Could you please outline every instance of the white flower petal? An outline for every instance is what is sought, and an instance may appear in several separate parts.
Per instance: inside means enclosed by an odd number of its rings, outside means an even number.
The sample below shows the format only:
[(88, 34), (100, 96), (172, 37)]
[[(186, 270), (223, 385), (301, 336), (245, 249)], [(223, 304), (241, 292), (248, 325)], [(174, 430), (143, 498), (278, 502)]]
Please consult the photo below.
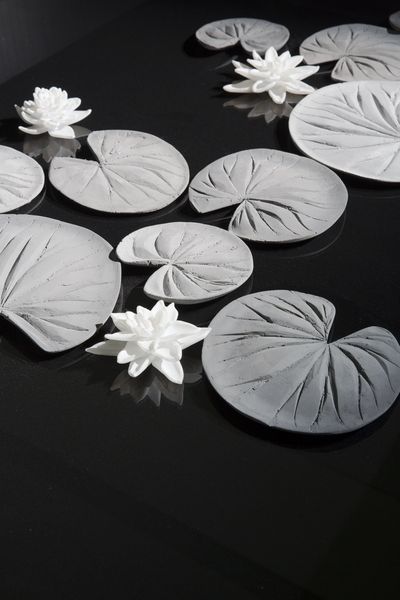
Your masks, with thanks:
[(183, 381), (184, 374), (180, 361), (172, 361), (156, 358), (152, 362), (153, 366), (166, 376), (168, 379), (174, 383), (181, 384)]
[(286, 91), (285, 87), (281, 86), (274, 86), (274, 88), (271, 88), (268, 92), (271, 98), (274, 102), (278, 104), (282, 104), (285, 102), (286, 96)]
[(105, 338), (109, 340), (114, 340), (123, 342), (127, 342), (132, 341), (132, 340), (135, 335), (134, 333), (130, 332), (131, 333), (125, 332), (117, 332), (115, 333), (109, 334), (105, 334)]
[(125, 332), (131, 332), (131, 327), (129, 326), (128, 317), (128, 313), (111, 313), (111, 318), (114, 324), (120, 331)]
[(255, 93), (263, 93), (271, 89), (276, 84), (273, 82), (269, 82), (265, 80), (259, 80), (254, 83), (252, 87), (252, 91)]
[(19, 126), (18, 129), (23, 132), (28, 134), (35, 135), (39, 135), (46, 132), (48, 130), (44, 127), (29, 127)]
[(246, 80), (226, 85), (223, 86), (223, 89), (228, 92), (233, 93), (241, 93), (239, 94), (247, 93), (251, 93), (252, 91), (252, 83)]
[(76, 123), (82, 120), (90, 115), (92, 111), (91, 109), (86, 109), (88, 110), (83, 110), (79, 111), (77, 110), (73, 112), (67, 117), (63, 120), (66, 125), (71, 125)]
[(181, 360), (182, 356), (182, 350), (181, 346), (178, 342), (174, 342), (166, 346), (162, 346), (157, 349), (155, 355), (160, 358), (167, 360), (177, 361)]
[(81, 99), (77, 97), (72, 97), (74, 98), (70, 98), (67, 100), (67, 104), (68, 110), (73, 111), (75, 111), (81, 104)]
[(278, 57), (278, 54), (276, 50), (272, 45), (266, 52), (265, 55), (265, 60), (270, 61), (276, 61)]
[(143, 358), (138, 358), (138, 359), (131, 362), (128, 369), (128, 373), (130, 377), (138, 377), (150, 364), (150, 359), (146, 357), (141, 357)]
[(291, 93), (298, 94), (305, 94), (303, 95), (309, 94), (315, 91), (315, 88), (306, 83), (302, 81), (294, 81), (296, 82), (292, 82), (287, 85), (287, 91)]
[(56, 138), (69, 139), (74, 139), (75, 137), (75, 133), (73, 129), (73, 128), (68, 125), (66, 126), (56, 130), (50, 129), (48, 131), (49, 135)]
[(303, 56), (299, 55), (295, 55), (289, 58), (291, 59), (288, 61), (288, 65), (290, 68), (294, 68), (296, 67), (303, 62), (304, 58)]
[(114, 341), (102, 341), (86, 349), (86, 352), (97, 355), (113, 356), (117, 356), (123, 347), (123, 343)]

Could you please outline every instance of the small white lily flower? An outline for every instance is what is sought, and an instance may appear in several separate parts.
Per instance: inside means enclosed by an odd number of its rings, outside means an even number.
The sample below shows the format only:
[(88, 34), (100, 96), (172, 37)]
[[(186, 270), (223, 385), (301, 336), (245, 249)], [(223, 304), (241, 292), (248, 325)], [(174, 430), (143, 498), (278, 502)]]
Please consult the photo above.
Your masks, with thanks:
[(310, 76), (319, 70), (319, 66), (297, 66), (304, 60), (301, 55), (292, 56), (288, 50), (279, 56), (275, 48), (270, 47), (263, 58), (255, 51), (253, 51), (253, 58), (247, 60), (250, 67), (237, 61), (232, 61), (236, 73), (242, 76), (246, 80), (224, 86), (224, 91), (243, 94), (250, 93), (260, 93), (267, 92), (273, 101), (278, 104), (284, 104), (287, 93), (305, 95), (314, 91), (313, 87), (301, 81), (305, 78)]
[(21, 107), (15, 105), (16, 110), (23, 121), (30, 125), (31, 127), (19, 126), (20, 130), (27, 134), (38, 135), (48, 132), (50, 136), (58, 138), (71, 139), (76, 138), (74, 130), (71, 126), (90, 115), (92, 109), (86, 110), (75, 110), (81, 105), (81, 98), (69, 98), (66, 91), (56, 87), (52, 87), (49, 89), (36, 87), (33, 96), (33, 100), (26, 100)]
[(110, 316), (119, 332), (105, 335), (106, 341), (100, 342), (87, 349), (89, 353), (101, 355), (117, 356), (117, 362), (121, 364), (129, 364), (128, 373), (131, 377), (137, 377), (148, 367), (152, 365), (174, 383), (182, 383), (184, 374), (180, 361), (182, 357), (182, 350), (204, 339), (210, 332), (211, 328), (200, 328), (186, 322), (177, 320), (178, 312), (173, 303), (167, 306), (162, 301), (158, 301), (151, 310), (139, 306), (136, 313), (129, 311), (122, 313), (115, 313)]

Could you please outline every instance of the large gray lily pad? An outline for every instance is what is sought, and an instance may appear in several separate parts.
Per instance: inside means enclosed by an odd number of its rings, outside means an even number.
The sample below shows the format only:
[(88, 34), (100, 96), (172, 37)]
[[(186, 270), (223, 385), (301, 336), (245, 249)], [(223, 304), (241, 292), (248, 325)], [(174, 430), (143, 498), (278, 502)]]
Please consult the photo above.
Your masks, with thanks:
[(272, 46), (277, 50), (281, 49), (289, 39), (290, 34), (289, 30), (284, 26), (261, 19), (247, 18), (230, 18), (209, 23), (197, 30), (196, 35), (197, 40), (205, 47), (212, 50), (219, 50), (234, 46), (239, 43), (249, 54), (253, 51), (261, 52), (265, 51)]
[(284, 290), (254, 293), (231, 302), (220, 311), (210, 324), (212, 331), (204, 342), (202, 360), (208, 378), (218, 393), (230, 404), (241, 412), (267, 425), (291, 431), (315, 434), (332, 434), (343, 433), (363, 427), (383, 414), (392, 405), (400, 391), (400, 347), (393, 335), (380, 327), (369, 327), (333, 342), (328, 340), (335, 313), (335, 307), (325, 299), (308, 294)]
[(217, 298), (235, 290), (249, 278), (253, 269), (252, 254), (246, 245), (234, 235), (222, 229), (209, 225), (194, 223), (177, 222), (151, 226), (140, 229), (126, 236), (117, 247), (117, 255), (123, 262), (134, 265), (155, 266), (160, 268), (149, 277), (143, 290), (149, 297), (184, 304), (190, 304), (202, 302)]
[(182, 155), (170, 144), (152, 134), (126, 130), (93, 131), (88, 137), (88, 144), (98, 160), (88, 160), (65, 157), (57, 157), (52, 161), (49, 175), (51, 183), (65, 196), (86, 207), (103, 212), (118, 213), (148, 213), (164, 208), (178, 198), (186, 188), (189, 178), (189, 167)]
[(240, 237), (253, 241), (274, 243), (279, 242), (296, 242), (308, 239), (320, 234), (332, 226), (344, 212), (347, 201), (347, 190), (338, 176), (330, 170), (316, 162), (293, 154), (269, 149), (256, 149), (242, 151), (222, 158), (212, 163), (197, 174), (192, 181), (189, 188), (189, 199), (194, 208), (202, 214), (223, 208), (237, 206), (230, 223), (229, 230)]
[(292, 112), (289, 121), (289, 127), (292, 138), (299, 148), (307, 155), (335, 169), (358, 176), (386, 182), (400, 182), (400, 90), (398, 82), (369, 82), (365, 81), (337, 84), (325, 87), (302, 99)]
[(333, 27), (317, 32), (303, 41), (300, 47), (300, 54), (304, 56), (306, 63), (311, 65), (334, 61), (338, 61), (332, 72), (332, 78), (338, 81), (365, 80), (400, 80), (400, 37), (392, 34), (382, 27), (363, 24), (347, 24)]
[(113, 310), (120, 290), (121, 274), (121, 265), (108, 257), (113, 248), (98, 235), (84, 228), (43, 217), (35, 217), (27, 215), (0, 216), (0, 314), (16, 325), (46, 352), (59, 352), (76, 346), (84, 342), (94, 334), (99, 326), (105, 322)]
[(36, 161), (22, 153), (12, 148), (5, 146), (0, 146), (0, 213), (4, 213), (9, 211), (13, 211), (30, 202), (40, 193), (44, 185), (44, 174), (42, 168)]

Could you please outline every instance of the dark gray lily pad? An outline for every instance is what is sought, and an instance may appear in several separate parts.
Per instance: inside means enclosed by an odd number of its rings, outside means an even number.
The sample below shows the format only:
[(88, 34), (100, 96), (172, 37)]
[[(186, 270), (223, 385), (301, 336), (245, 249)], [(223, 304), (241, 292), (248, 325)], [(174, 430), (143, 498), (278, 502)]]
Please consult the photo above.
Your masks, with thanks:
[(0, 314), (12, 322), (33, 340), (39, 347), (48, 352), (58, 352), (72, 348), (88, 340), (111, 314), (119, 294), (121, 279), (121, 265), (109, 258), (112, 247), (101, 237), (87, 229), (48, 218), (25, 215), (0, 216)]
[(202, 358), (205, 371), (211, 383), (222, 398), (242, 413), (270, 426), (292, 431), (315, 434), (338, 434), (361, 428), (379, 417), (390, 408), (400, 391), (400, 347), (393, 335), (380, 327), (369, 327), (329, 344), (328, 338), (335, 314), (335, 307), (325, 299), (308, 294), (284, 290), (253, 293), (232, 302), (220, 311), (210, 324), (212, 331), (204, 342)]
[(57, 157), (52, 161), (49, 174), (50, 182), (65, 196), (86, 207), (103, 212), (118, 213), (148, 213), (164, 208), (178, 198), (186, 188), (189, 178), (189, 167), (182, 155), (170, 144), (152, 134), (126, 130), (93, 131), (88, 137), (88, 143), (98, 161), (64, 157)]
[(277, 51), (285, 45), (289, 38), (290, 34), (289, 30), (284, 26), (264, 20), (251, 18), (231, 18), (208, 23), (197, 30), (196, 35), (197, 40), (205, 47), (212, 50), (219, 50), (239, 44), (249, 53), (253, 51), (264, 52), (272, 45)]
[(358, 176), (386, 182), (400, 182), (400, 90), (398, 82), (381, 81), (383, 82), (363, 81), (345, 83), (327, 86), (302, 99), (292, 112), (289, 119), (289, 127), (292, 138), (299, 148), (308, 156), (338, 170)]
[(189, 199), (194, 208), (201, 214), (231, 206), (237, 206), (229, 227), (230, 231), (242, 238), (254, 241), (273, 243), (281, 242), (296, 242), (308, 239), (320, 234), (332, 226), (344, 212), (347, 201), (347, 190), (338, 176), (330, 170), (314, 161), (296, 155), (269, 149), (256, 149), (242, 151), (219, 159), (199, 172), (192, 181), (189, 188)]
[(317, 32), (304, 40), (300, 47), (300, 54), (304, 56), (306, 63), (311, 65), (334, 61), (338, 61), (332, 72), (332, 78), (338, 81), (365, 80), (400, 80), (400, 37), (392, 34), (385, 28), (364, 24), (347, 24), (333, 27)]
[(390, 15), (389, 20), (390, 24), (395, 30), (400, 31), (400, 10), (395, 12)]
[(36, 161), (22, 153), (12, 148), (5, 146), (0, 146), (0, 213), (4, 213), (9, 211), (13, 211), (30, 202), (40, 193), (44, 185), (44, 174), (42, 169)]
[(145, 285), (144, 292), (152, 298), (183, 304), (190, 304), (202, 302), (217, 298), (235, 290), (249, 278), (253, 270), (252, 254), (247, 246), (235, 236), (224, 230), (213, 226), (195, 223), (176, 222), (151, 226), (140, 229), (126, 236), (117, 247), (117, 255), (125, 263), (134, 265), (155, 266), (161, 267), (150, 276)]

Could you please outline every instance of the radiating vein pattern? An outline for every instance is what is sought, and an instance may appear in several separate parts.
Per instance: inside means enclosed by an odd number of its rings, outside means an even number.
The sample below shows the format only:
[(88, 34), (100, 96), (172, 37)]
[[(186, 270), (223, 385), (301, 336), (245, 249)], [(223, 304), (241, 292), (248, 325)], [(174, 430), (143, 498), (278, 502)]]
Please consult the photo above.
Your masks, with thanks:
[(202, 26), (196, 33), (196, 37), (201, 44), (207, 48), (213, 50), (218, 50), (236, 45), (238, 42), (248, 52), (256, 51), (261, 52), (265, 51), (272, 46), (278, 50), (284, 46), (289, 38), (290, 34), (288, 30), (285, 26), (270, 22), (265, 20), (248, 18), (233, 18), (216, 21)]
[(400, 40), (399, 36), (394, 35), (385, 28), (364, 24), (347, 24), (333, 27), (318, 32), (305, 39), (300, 47), (300, 53), (308, 64), (316, 64), (334, 61), (338, 61), (332, 72), (332, 78), (338, 81), (369, 80), (400, 80)]
[(271, 243), (278, 242), (292, 242), (306, 240), (324, 232), (338, 220), (344, 211), (347, 203), (347, 190), (338, 176), (328, 169), (313, 161), (296, 155), (275, 150), (263, 149), (255, 149), (242, 151), (222, 158), (212, 163), (197, 174), (192, 181), (189, 188), (189, 199), (194, 208), (200, 213), (204, 213), (228, 207), (236, 207), (229, 228), (232, 233), (248, 240)]
[(228, 232), (213, 226), (195, 223), (181, 223), (177, 222), (147, 227), (139, 230), (125, 237), (117, 247), (117, 254), (122, 261), (130, 264), (152, 266), (159, 266), (158, 270), (150, 276), (143, 290), (151, 297), (181, 303), (197, 303), (219, 297), (233, 291), (249, 278), (253, 269), (252, 255), (247, 246), (235, 236)]
[(98, 161), (75, 158), (56, 158), (51, 162), (50, 179), (53, 185), (67, 197), (89, 208), (105, 212), (124, 213), (141, 213), (152, 212), (165, 207), (178, 198), (187, 186), (189, 175), (187, 163), (181, 154), (171, 145), (157, 137), (146, 133), (125, 130), (93, 131), (88, 137), (88, 143)]
[(392, 405), (400, 391), (400, 348), (392, 333), (378, 327), (370, 327), (333, 342), (329, 341), (330, 330), (335, 316), (335, 307), (325, 299), (307, 294), (284, 290), (255, 293), (234, 301), (222, 309), (210, 324), (212, 332), (203, 345), (203, 364), (210, 382), (224, 399), (241, 412), (270, 426), (293, 431), (316, 434), (341, 433), (357, 429), (378, 418)]
[(93, 232), (83, 228), (47, 218), (24, 215), (0, 216), (0, 314), (14, 323), (45, 351), (56, 352), (68, 349), (84, 342), (95, 333), (98, 326), (106, 321), (113, 309), (120, 289), (120, 265), (110, 260), (111, 246)]
[(42, 169), (36, 161), (28, 156), (12, 148), (5, 146), (0, 146), (0, 213), (3, 213), (15, 210), (32, 201), (41, 191), (44, 185), (44, 174)]
[(294, 141), (305, 154), (333, 168), (355, 175), (387, 182), (400, 182), (400, 91), (398, 83), (384, 81), (380, 82), (361, 81), (337, 84), (323, 88), (301, 101), (292, 111), (289, 122), (290, 132)]

